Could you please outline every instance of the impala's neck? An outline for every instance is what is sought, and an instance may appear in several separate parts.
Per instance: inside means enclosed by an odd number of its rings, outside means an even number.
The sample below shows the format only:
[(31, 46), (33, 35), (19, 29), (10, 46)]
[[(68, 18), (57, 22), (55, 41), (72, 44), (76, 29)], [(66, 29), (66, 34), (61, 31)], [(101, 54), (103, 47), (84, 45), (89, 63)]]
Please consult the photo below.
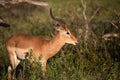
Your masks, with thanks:
[(48, 56), (47, 57), (49, 58), (57, 54), (58, 51), (64, 46), (65, 42), (62, 37), (60, 33), (58, 33), (54, 36), (56, 37), (54, 37), (49, 41), (48, 46), (49, 44), (49, 49), (47, 49), (49, 53), (47, 54)]

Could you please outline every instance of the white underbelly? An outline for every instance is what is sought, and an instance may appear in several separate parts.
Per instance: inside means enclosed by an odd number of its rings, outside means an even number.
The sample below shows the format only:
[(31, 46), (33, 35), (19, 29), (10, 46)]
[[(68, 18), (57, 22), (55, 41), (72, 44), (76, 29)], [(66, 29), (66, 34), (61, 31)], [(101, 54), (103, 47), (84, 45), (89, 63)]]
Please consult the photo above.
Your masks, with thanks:
[(21, 59), (26, 59), (28, 57), (29, 53), (29, 49), (26, 49), (16, 48), (15, 52), (18, 58)]

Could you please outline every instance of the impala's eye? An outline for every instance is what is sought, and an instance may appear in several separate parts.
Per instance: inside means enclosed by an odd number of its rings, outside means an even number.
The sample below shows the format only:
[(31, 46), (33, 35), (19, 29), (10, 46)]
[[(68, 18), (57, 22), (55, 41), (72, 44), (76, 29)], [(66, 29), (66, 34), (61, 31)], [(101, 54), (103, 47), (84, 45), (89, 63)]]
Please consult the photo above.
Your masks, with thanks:
[(61, 25), (57, 23), (56, 26), (60, 26)]
[(65, 33), (68, 35), (70, 35), (70, 32)]

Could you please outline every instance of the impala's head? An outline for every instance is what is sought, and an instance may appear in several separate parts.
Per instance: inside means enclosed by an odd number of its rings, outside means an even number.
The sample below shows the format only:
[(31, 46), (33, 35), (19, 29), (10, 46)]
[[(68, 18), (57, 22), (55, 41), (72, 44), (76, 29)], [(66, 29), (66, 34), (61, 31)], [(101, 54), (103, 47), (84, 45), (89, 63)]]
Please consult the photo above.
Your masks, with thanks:
[(71, 33), (66, 24), (64, 20), (62, 19), (55, 18), (52, 13), (52, 9), (50, 9), (50, 14), (52, 19), (58, 22), (60, 24), (57, 24), (55, 28), (56, 28), (56, 29), (59, 33), (61, 37), (65, 42), (66, 43), (67, 43), (71, 44), (76, 45), (77, 42), (78, 44), (77, 38)]

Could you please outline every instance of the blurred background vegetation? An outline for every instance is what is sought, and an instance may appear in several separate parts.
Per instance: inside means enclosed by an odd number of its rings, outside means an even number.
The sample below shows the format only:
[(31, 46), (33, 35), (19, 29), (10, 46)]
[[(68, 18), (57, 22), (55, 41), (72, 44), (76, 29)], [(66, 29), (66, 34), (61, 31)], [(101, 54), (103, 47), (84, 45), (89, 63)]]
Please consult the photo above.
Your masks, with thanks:
[[(84, 0), (82, 5), (81, 0), (35, 0), (38, 1), (43, 1), (49, 4), (48, 5), (47, 7), (43, 7), (30, 4), (26, 3), (13, 4), (8, 7), (0, 6), (0, 16), (3, 16), (5, 19), (11, 26), (7, 28), (1, 27), (0, 28), (0, 80), (7, 80), (7, 68), (10, 63), (6, 49), (5, 44), (8, 38), (13, 35), (16, 34), (23, 33), (35, 35), (43, 35), (46, 39), (50, 39), (53, 34), (54, 36), (55, 32), (54, 27), (56, 23), (50, 18), (49, 11), (50, 6), (53, 10), (53, 14), (58, 17), (64, 19), (73, 33), (77, 36), (79, 42), (80, 43), (75, 46), (67, 44), (61, 49), (57, 55), (52, 58), (48, 60), (47, 66), (47, 70), (45, 80), (120, 80), (120, 0)], [(32, 64), (28, 61), (26, 61), (24, 77), (24, 80), (35, 80), (42, 79), (41, 72), (41, 66), (36, 62), (32, 63)], [(118, 36), (119, 37), (111, 36), (106, 39), (102, 38), (106, 34), (117, 34)], [(85, 16), (83, 15), (84, 9), (85, 9), (83, 6), (86, 2), (86, 6)], [(23, 62), (21, 62), (20, 66), (23, 66)], [(86, 21), (84, 18), (86, 15), (87, 19)], [(86, 36), (87, 34), (87, 38), (86, 40)], [(85, 32), (88, 31), (88, 33)]]

